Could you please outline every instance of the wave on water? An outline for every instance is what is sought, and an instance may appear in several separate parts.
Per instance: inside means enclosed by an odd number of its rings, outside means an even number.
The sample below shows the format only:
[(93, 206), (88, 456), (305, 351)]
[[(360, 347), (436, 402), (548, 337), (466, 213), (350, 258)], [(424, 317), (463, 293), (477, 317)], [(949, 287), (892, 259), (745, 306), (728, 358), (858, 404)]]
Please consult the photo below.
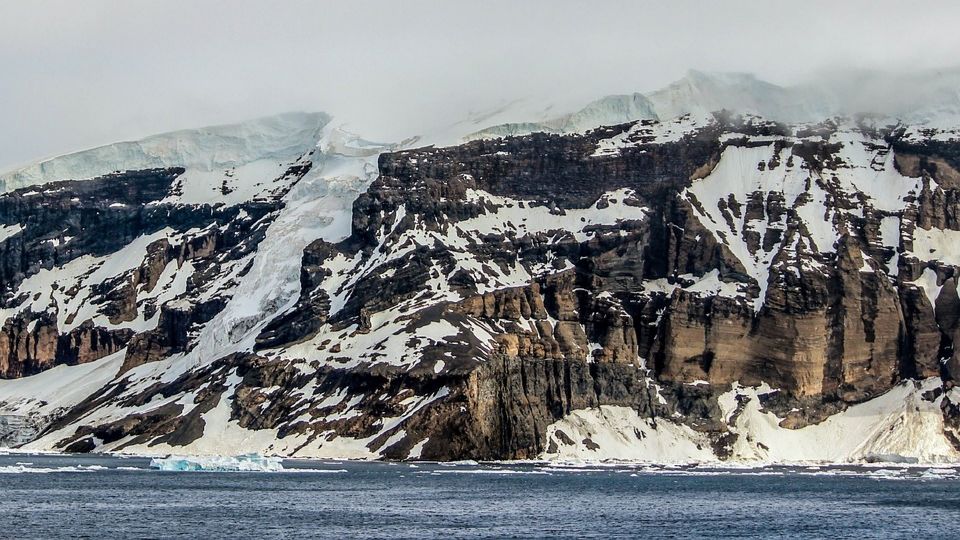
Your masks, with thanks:
[(31, 463), (18, 463), (18, 464), (7, 466), (0, 466), (0, 474), (40, 473), (86, 473), (107, 470), (109, 469), (103, 466), (95, 465), (83, 466), (85, 465), (50, 467), (39, 467), (35, 466)]

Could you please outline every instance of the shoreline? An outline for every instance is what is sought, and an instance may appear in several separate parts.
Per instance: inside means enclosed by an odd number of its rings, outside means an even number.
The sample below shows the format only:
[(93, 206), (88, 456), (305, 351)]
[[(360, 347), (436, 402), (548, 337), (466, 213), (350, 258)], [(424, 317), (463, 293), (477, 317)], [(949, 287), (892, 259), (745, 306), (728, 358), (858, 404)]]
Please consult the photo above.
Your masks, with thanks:
[[(861, 461), (853, 462), (801, 461), (770, 462), (724, 461), (660, 462), (637, 460), (609, 459), (589, 460), (499, 460), (487, 461), (465, 460), (447, 461), (338, 458), (317, 458), (298, 456), (294, 457), (268, 454), (239, 454), (271, 458), (280, 458), (284, 463), (353, 464), (412, 465), (418, 466), (429, 465), (448, 467), (536, 467), (560, 470), (600, 470), (622, 468), (643, 468), (659, 471), (753, 471), (771, 469), (819, 470), (826, 469), (874, 470), (883, 469), (956, 469), (960, 472), (960, 461), (946, 462)], [(78, 459), (154, 459), (174, 456), (192, 458), (222, 458), (239, 456), (227, 454), (159, 453), (154, 454), (111, 452), (71, 453), (51, 451), (24, 450), (12, 448), (0, 448), (0, 458), (11, 456), (22, 457), (33, 456), (51, 458)]]

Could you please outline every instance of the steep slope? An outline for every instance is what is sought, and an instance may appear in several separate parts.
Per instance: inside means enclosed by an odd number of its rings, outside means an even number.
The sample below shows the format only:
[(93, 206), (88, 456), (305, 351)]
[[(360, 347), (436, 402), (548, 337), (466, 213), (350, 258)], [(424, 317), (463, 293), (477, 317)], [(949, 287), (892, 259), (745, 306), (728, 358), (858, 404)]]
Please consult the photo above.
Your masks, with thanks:
[[(38, 450), (232, 454), (251, 451), (296, 456), (413, 459), (617, 458), (662, 461), (955, 461), (960, 459), (957, 337), (960, 137), (955, 131), (865, 118), (789, 124), (704, 109), (668, 120), (643, 119), (578, 133), (540, 133), (437, 148), (372, 143), (334, 127), (324, 114), (289, 136), (265, 126), (244, 133), (252, 145), (233, 161), (185, 151), (157, 164), (136, 153), (115, 161), (99, 149), (64, 158), (40, 183), (0, 194), (0, 405), (0, 440)], [(564, 116), (557, 131), (580, 130), (598, 119), (648, 113), (658, 101), (637, 95), (605, 101), (586, 114)], [(733, 75), (723, 83), (759, 87), (756, 104), (772, 107), (783, 92), (751, 79)], [(193, 130), (172, 135), (165, 148), (220, 148)], [(712, 103), (680, 83), (667, 94)]]
[[(255, 327), (298, 296), (299, 260), (304, 246), (328, 230), (338, 236), (349, 221), (349, 204), (376, 173), (376, 155), (390, 147), (369, 143), (334, 128), (322, 126), (317, 138), (293, 158), (235, 176), (232, 168), (219, 172), (181, 167), (118, 173), (81, 181), (59, 181), (0, 195), (0, 218), (9, 232), (0, 243), (4, 327), (0, 328), (0, 377), (20, 377), (57, 367), (57, 386), (47, 377), (51, 398), (41, 391), (35, 397), (10, 389), (17, 399), (4, 395), (0, 401), (15, 402), (14, 412), (30, 414), (32, 424), (45, 425), (118, 375), (143, 362), (187, 356), (199, 365), (234, 347), (243, 349), (243, 340)], [(98, 386), (85, 384), (86, 394), (73, 389), (86, 369), (66, 367), (90, 363), (114, 365), (114, 369), (96, 368)], [(211, 182), (196, 174), (194, 192), (205, 199), (187, 203), (182, 196), (184, 179), (192, 170), (218, 176)], [(171, 134), (172, 147), (191, 147), (208, 129)], [(90, 164), (101, 158), (101, 150), (66, 157), (67, 162)], [(281, 135), (270, 130), (265, 134), (247, 133), (252, 141)]]
[[(9, 308), (19, 332), (59, 333), (86, 319), (90, 331), (107, 332), (112, 344), (66, 364), (94, 362), (104, 369), (58, 368), (57, 379), (91, 391), (52, 401), (9, 384), (6, 410), (34, 418), (43, 434), (27, 447), (77, 450), (235, 452), (250, 450), (304, 456), (458, 459), (615, 456), (665, 460), (714, 459), (862, 459), (891, 453), (929, 461), (955, 459), (953, 385), (956, 290), (952, 249), (956, 155), (951, 134), (844, 122), (791, 127), (750, 117), (720, 116), (709, 118), (683, 117), (669, 123), (638, 122), (571, 136), (539, 135), (387, 154), (329, 129), (308, 167), (296, 164), (290, 187), (277, 193), (270, 219), (244, 218), (265, 225), (237, 235), (260, 248), (235, 250), (227, 240), (200, 242), (189, 231), (243, 230), (236, 217), (203, 211), (213, 224), (166, 222), (159, 256), (149, 232), (112, 255), (135, 298), (121, 307), (95, 310), (74, 300), (107, 289), (105, 297), (124, 297), (116, 289), (83, 287), (103, 278), (91, 264), (55, 273), (64, 283)], [(850, 435), (850, 449), (828, 454), (786, 452), (777, 441), (799, 439), (812, 446), (865, 401), (883, 417)], [(346, 212), (349, 198), (329, 190), (338, 183), (373, 178), (372, 159), (380, 175)], [(123, 175), (58, 187), (45, 196), (75, 197), (78, 186), (122, 185)], [(41, 291), (50, 286), (41, 269), (10, 289)], [(328, 192), (307, 202), (296, 196), (312, 180)], [(300, 219), (325, 207), (327, 215), (311, 230)], [(21, 369), (42, 370), (66, 357), (58, 351), (52, 363), (26, 364)], [(171, 190), (178, 171), (154, 174)], [(29, 225), (4, 242), (29, 235)]]

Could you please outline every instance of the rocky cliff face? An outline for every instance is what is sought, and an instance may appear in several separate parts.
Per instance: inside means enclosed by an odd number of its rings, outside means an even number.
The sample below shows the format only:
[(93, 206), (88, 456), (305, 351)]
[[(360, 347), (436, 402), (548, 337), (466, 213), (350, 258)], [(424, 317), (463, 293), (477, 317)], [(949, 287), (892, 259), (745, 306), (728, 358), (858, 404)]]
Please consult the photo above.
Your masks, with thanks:
[[(240, 271), (239, 263), (255, 250), (271, 220), (282, 206), (277, 198), (251, 201), (231, 206), (182, 204), (163, 200), (176, 189), (175, 181), (185, 170), (174, 168), (120, 173), (86, 181), (53, 182), (37, 189), (25, 188), (0, 196), (0, 218), (11, 232), (0, 243), (2, 274), (0, 288), (6, 320), (0, 331), (0, 377), (15, 378), (34, 374), (57, 365), (87, 363), (126, 349), (125, 369), (187, 348), (189, 326), (206, 322), (225, 304), (222, 279)], [(291, 183), (309, 170), (309, 164), (291, 167), (282, 178)], [(177, 296), (198, 298), (192, 305), (174, 306), (163, 302)]]
[[(953, 343), (958, 335), (957, 242), (960, 238), (960, 136), (862, 118), (791, 126), (726, 112), (665, 121), (643, 120), (571, 135), (541, 134), (470, 142), (458, 146), (370, 152), (325, 145), (289, 163), (255, 195), (233, 204), (178, 202), (184, 169), (159, 169), (24, 189), (0, 196), (0, 270), (5, 324), (0, 332), (0, 377), (31, 376), (89, 388), (66, 401), (27, 395), (15, 381), (0, 381), (0, 401), (9, 413), (32, 417), (42, 431), (33, 446), (78, 451), (256, 451), (301, 456), (448, 459), (530, 459), (542, 457), (618, 457), (656, 460), (759, 459), (849, 460), (894, 453), (925, 460), (958, 460), (956, 378), (960, 365)], [(329, 190), (347, 177), (366, 187), (356, 197)], [(824, 444), (846, 432), (844, 444)]]

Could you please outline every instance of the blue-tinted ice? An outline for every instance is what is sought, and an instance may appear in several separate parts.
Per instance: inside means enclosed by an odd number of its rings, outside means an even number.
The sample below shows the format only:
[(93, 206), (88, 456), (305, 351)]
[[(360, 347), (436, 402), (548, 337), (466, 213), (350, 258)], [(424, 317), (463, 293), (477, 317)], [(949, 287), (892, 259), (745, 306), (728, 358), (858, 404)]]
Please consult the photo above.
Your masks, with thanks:
[(225, 472), (275, 472), (284, 470), (281, 458), (273, 457), (265, 457), (258, 454), (246, 454), (237, 456), (182, 456), (172, 455), (165, 458), (155, 458), (151, 460), (150, 467), (164, 471), (202, 471)]

